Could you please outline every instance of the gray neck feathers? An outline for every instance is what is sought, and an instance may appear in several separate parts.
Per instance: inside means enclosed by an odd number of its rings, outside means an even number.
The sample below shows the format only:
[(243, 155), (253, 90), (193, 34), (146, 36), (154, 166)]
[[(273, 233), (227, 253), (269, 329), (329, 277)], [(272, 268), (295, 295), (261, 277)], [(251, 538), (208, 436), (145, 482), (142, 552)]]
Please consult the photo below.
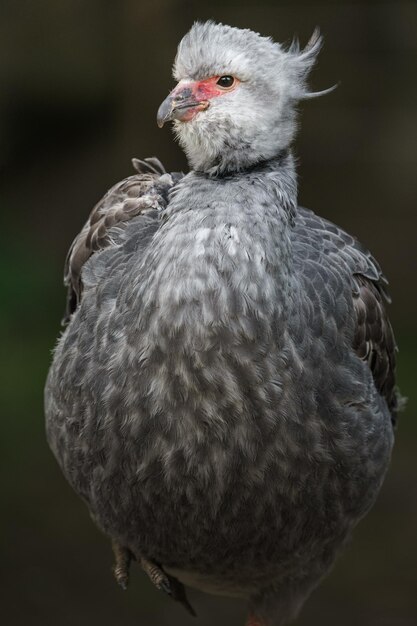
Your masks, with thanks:
[(220, 126), (218, 120), (212, 119), (206, 114), (206, 118), (197, 120), (196, 125), (175, 122), (174, 127), (177, 137), (187, 156), (190, 166), (194, 171), (203, 172), (211, 176), (219, 176), (230, 173), (244, 172), (258, 165), (262, 166), (268, 161), (278, 163), (289, 149), (294, 139), (296, 128), (296, 113), (293, 106), (288, 105), (282, 113), (278, 124), (275, 115), (268, 116), (266, 111), (262, 119), (263, 133), (259, 132), (256, 125), (248, 124), (243, 127), (232, 119), (228, 120), (227, 131)]
[(286, 152), (275, 159), (258, 164), (243, 172), (214, 177), (203, 173), (191, 172), (177, 185), (166, 210), (164, 220), (143, 263), (146, 270), (140, 284), (142, 311), (148, 302), (152, 311), (156, 309), (161, 317), (166, 318), (168, 333), (175, 332), (175, 325), (202, 324), (201, 331), (211, 324), (224, 323), (239, 310), (255, 316), (263, 309), (266, 316), (275, 316), (278, 312), (285, 313), (291, 261), (290, 235), (297, 203), (297, 185), (292, 155)]
[[(239, 424), (250, 419), (250, 407), (260, 401), (264, 386), (268, 384), (275, 402), (282, 390), (276, 373), (280, 368), (273, 366), (273, 381), (266, 383), (267, 373), (259, 380), (247, 381), (253, 396), (249, 403), (237, 382), (248, 373), (247, 362), (264, 363), (267, 354), (282, 355), (285, 351), (285, 338), (292, 297), (292, 273), (291, 232), (296, 204), (296, 179), (291, 154), (286, 154), (277, 159), (260, 164), (243, 173), (215, 178), (203, 173), (190, 172), (176, 187), (165, 213), (160, 227), (139, 266), (131, 268), (133, 288), (125, 304), (128, 311), (140, 312), (129, 341), (142, 360), (142, 373), (151, 386), (146, 408), (148, 416), (164, 416), (164, 428), (174, 428), (179, 441), (207, 440), (208, 436), (218, 439), (228, 436), (222, 411), (217, 410), (219, 398), (239, 416)], [(172, 422), (173, 409), (178, 404), (180, 416)], [(255, 378), (259, 375), (252, 366), (250, 370)]]

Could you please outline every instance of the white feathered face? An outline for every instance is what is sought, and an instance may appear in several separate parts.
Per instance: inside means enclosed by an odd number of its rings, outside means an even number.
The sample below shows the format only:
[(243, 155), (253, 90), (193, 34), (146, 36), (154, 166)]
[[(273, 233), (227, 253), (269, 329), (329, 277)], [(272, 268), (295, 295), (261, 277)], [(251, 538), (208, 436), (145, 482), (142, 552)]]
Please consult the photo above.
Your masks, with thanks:
[(193, 81), (192, 79), (182, 78), (176, 87), (163, 102), (158, 110), (157, 121), (161, 128), (167, 120), (178, 120), (182, 122), (188, 122), (194, 119), (198, 112), (207, 110), (212, 103), (212, 100), (231, 93), (237, 89), (241, 81), (237, 77), (230, 75), (217, 75), (201, 80)]
[(179, 82), (159, 108), (157, 118), (159, 127), (169, 120), (174, 120), (174, 129), (193, 169), (214, 173), (239, 170), (266, 159), (272, 158), (291, 144), (295, 133), (295, 107), (300, 98), (313, 97), (306, 90), (305, 80), (319, 50), (321, 39), (316, 33), (305, 50), (300, 52), (296, 43), (286, 52), (278, 44), (249, 30), (243, 30), (208, 22), (204, 24), (195, 24), (180, 43), (174, 66), (174, 76)]

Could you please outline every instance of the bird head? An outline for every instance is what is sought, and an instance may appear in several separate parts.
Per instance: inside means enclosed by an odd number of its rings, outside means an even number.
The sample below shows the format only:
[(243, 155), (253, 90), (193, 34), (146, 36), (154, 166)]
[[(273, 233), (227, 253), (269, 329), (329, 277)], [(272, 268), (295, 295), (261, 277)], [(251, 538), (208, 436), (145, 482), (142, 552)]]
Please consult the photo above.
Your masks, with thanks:
[(314, 64), (322, 42), (319, 32), (315, 31), (303, 51), (295, 40), (287, 50), (279, 44), (248, 29), (240, 29), (209, 21), (205, 23), (195, 23), (179, 44), (172, 74), (178, 83), (161, 105), (157, 115), (158, 126), (162, 127), (165, 122), (173, 120), (175, 132), (187, 156), (191, 168), (213, 174), (241, 170), (278, 155), (292, 144), (296, 129), (296, 108), (299, 101), (321, 95), (334, 89), (313, 93), (308, 90), (306, 77)]

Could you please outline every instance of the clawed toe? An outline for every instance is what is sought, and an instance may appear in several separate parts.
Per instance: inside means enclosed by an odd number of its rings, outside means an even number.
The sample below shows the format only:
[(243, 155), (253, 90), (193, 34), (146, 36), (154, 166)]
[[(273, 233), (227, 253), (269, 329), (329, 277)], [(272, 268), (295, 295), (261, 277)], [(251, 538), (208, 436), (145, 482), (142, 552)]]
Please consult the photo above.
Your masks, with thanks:
[(142, 557), (138, 559), (143, 570), (148, 576), (151, 581), (157, 589), (163, 591), (169, 595), (173, 595), (172, 590), (170, 579), (168, 575), (163, 571), (163, 569), (154, 563)]
[(117, 541), (113, 540), (112, 543), (113, 552), (115, 560), (113, 571), (117, 583), (121, 586), (123, 590), (126, 590), (128, 585), (129, 579), (129, 569), (132, 556), (128, 549), (120, 545)]
[(153, 584), (160, 590), (163, 591), (172, 597), (176, 601), (180, 602), (191, 615), (196, 616), (196, 614), (193, 608), (189, 602), (186, 595), (185, 589), (183, 584), (175, 578), (167, 574), (161, 567), (150, 561), (142, 557), (138, 558), (138, 559), (144, 571), (148, 576)]
[(170, 596), (176, 601), (180, 602), (191, 615), (196, 616), (195, 612), (187, 598), (184, 586), (181, 582), (166, 573), (161, 566), (138, 555), (132, 555), (129, 549), (123, 546), (115, 540), (112, 540), (112, 547), (115, 561), (113, 571), (117, 583), (126, 591), (129, 580), (129, 570), (132, 557), (136, 556), (136, 559), (153, 584), (158, 590), (162, 591)]

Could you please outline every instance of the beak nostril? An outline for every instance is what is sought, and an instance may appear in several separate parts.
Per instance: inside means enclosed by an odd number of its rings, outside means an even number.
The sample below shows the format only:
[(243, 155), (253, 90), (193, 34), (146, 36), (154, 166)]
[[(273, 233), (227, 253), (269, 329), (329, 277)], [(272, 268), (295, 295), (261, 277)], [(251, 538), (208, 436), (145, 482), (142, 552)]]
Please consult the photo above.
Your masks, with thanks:
[(188, 87), (183, 89), (182, 89), (176, 93), (174, 89), (173, 95), (175, 95), (175, 100), (179, 102), (182, 101), (189, 99), (193, 97), (193, 93), (191, 89)]

